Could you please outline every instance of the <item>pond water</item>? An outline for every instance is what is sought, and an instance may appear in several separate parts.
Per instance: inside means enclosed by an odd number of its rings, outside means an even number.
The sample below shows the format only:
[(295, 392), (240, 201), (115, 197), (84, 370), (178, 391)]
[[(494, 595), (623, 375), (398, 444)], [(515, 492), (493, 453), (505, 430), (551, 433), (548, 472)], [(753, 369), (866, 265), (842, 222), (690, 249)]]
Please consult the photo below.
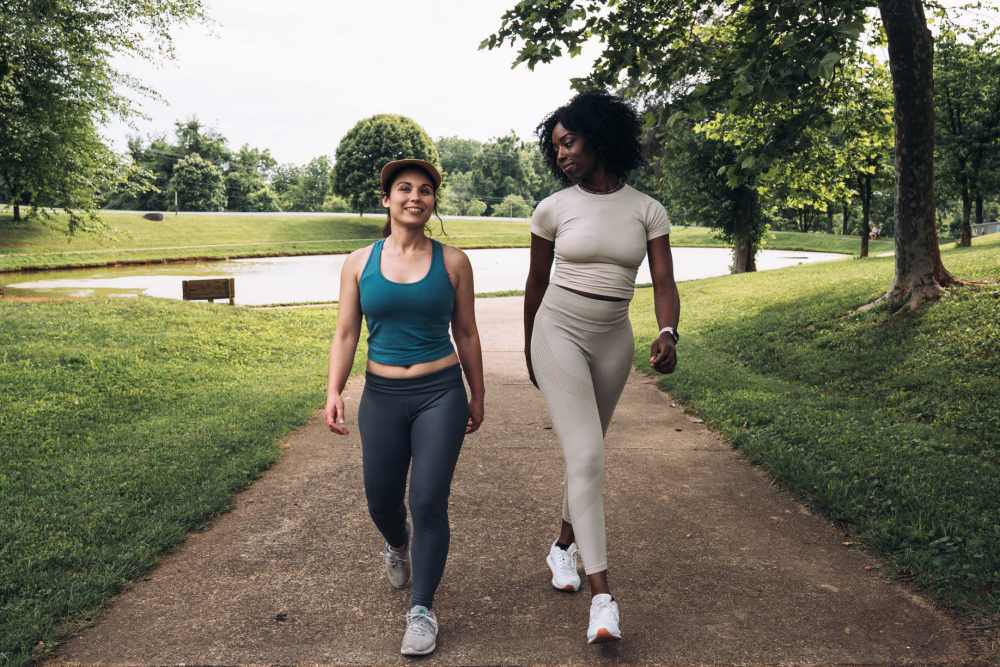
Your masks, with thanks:
[[(181, 299), (181, 280), (221, 277), (235, 277), (236, 304), (259, 305), (335, 301), (339, 295), (339, 272), (347, 255), (303, 256), (237, 259), (222, 261), (64, 270), (48, 272), (0, 274), (0, 283), (9, 295), (126, 296), (144, 295), (172, 299)], [(529, 265), (529, 250), (525, 248), (472, 250), (466, 251), (472, 263), (477, 293), (523, 289)], [(728, 274), (731, 257), (730, 250), (723, 248), (672, 248), (675, 276), (678, 282)], [(800, 264), (843, 259), (846, 255), (809, 252), (766, 250), (758, 253), (758, 270), (776, 269)], [(652, 281), (645, 260), (639, 270), (637, 281), (644, 284)]]

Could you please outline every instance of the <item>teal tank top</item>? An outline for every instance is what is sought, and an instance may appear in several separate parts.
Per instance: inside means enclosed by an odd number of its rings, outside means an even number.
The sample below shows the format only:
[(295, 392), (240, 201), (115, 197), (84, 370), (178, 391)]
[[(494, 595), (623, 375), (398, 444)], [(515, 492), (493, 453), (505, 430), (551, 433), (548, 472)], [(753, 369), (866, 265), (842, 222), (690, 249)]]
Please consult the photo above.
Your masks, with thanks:
[(421, 280), (413, 283), (396, 283), (385, 278), (381, 271), (381, 257), (385, 239), (375, 242), (359, 281), (360, 303), (368, 328), (368, 358), (379, 363), (402, 366), (442, 359), (455, 351), (448, 333), (454, 307), (455, 292), (445, 268), (442, 245), (432, 239), (432, 259), (429, 271)]

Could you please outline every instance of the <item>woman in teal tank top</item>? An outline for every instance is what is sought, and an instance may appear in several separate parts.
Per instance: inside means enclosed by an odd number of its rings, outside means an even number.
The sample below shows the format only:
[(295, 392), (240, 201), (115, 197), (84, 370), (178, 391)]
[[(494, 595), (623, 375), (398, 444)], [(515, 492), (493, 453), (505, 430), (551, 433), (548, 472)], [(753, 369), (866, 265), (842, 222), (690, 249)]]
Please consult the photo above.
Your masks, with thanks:
[[(484, 386), (481, 348), (475, 320), (473, 275), (470, 262), (463, 252), (430, 239), (425, 232), (431, 214), (436, 212), (436, 195), (442, 179), (436, 168), (426, 161), (409, 159), (390, 162), (381, 171), (383, 206), (389, 210), (383, 239), (350, 254), (341, 271), (338, 322), (330, 350), (328, 397), (324, 412), (328, 427), (336, 434), (347, 435), (346, 414), (342, 393), (352, 367), (364, 316), (369, 334), (365, 387), (358, 409), (366, 497), (373, 522), (385, 540), (381, 553), (389, 584), (402, 589), (413, 579), (401, 654), (426, 655), (435, 649), (438, 623), (432, 600), (444, 570), (451, 538), (447, 510), (452, 478), (465, 435), (478, 429), (483, 419)], [(409, 515), (403, 500), (409, 476)], [(463, 370), (469, 387), (468, 398), (462, 379)]]

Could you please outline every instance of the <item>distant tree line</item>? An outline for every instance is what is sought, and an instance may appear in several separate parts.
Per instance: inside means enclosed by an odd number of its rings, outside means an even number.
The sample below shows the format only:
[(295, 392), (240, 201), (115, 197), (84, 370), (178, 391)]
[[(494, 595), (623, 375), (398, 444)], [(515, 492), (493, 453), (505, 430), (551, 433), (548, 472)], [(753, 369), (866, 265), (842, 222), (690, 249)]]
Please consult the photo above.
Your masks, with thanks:
[(403, 157), (420, 157), (438, 165), (446, 179), (439, 202), (439, 212), (454, 215), (524, 217), (530, 215), (535, 203), (559, 187), (555, 179), (546, 169), (534, 142), (524, 142), (513, 132), (486, 142), (449, 136), (432, 141), (415, 121), (398, 115), (382, 114), (358, 122), (341, 140), (334, 159), (321, 155), (302, 165), (278, 164), (268, 149), (245, 145), (233, 151), (224, 136), (193, 118), (175, 123), (174, 137), (131, 138), (128, 143), (129, 175), (103, 202), (106, 208), (147, 210), (314, 211), (373, 211), (382, 208), (377, 175), (382, 163)]

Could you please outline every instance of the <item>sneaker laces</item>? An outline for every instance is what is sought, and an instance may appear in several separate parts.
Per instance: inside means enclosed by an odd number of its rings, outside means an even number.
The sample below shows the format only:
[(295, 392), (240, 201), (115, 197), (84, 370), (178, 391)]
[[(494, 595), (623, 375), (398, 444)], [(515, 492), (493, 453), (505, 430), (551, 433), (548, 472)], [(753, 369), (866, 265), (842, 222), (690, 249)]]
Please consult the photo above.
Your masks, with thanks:
[(402, 549), (398, 551), (393, 549), (387, 544), (386, 544), (381, 554), (384, 560), (392, 567), (398, 567), (404, 564), (406, 560)]
[(574, 558), (568, 549), (564, 550), (556, 546), (553, 550), (556, 554), (555, 556), (558, 566), (575, 572), (575, 565)]
[(429, 613), (424, 611), (409, 611), (406, 616), (407, 622), (407, 631), (420, 636), (434, 635), (436, 623)]

